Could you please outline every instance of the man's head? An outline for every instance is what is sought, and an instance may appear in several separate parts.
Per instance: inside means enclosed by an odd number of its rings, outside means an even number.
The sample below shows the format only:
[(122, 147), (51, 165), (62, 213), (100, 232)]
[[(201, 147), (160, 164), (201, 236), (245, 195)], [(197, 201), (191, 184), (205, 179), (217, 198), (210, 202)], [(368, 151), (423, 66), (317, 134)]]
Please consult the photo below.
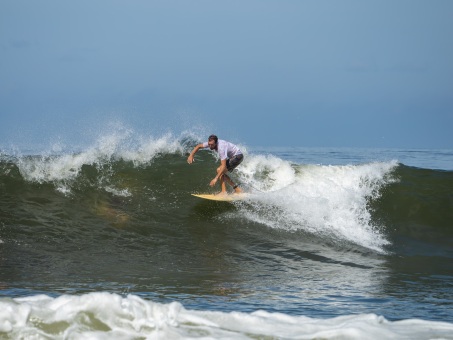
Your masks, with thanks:
[(210, 135), (208, 138), (208, 144), (210, 149), (212, 150), (216, 149), (217, 146), (218, 138), (216, 135)]

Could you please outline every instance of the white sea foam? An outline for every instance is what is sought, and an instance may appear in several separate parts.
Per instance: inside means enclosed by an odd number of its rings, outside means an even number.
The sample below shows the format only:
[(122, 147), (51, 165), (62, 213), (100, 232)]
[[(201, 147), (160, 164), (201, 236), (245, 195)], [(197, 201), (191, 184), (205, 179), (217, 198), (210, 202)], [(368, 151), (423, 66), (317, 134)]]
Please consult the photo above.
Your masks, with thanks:
[(178, 302), (163, 304), (148, 301), (133, 295), (125, 297), (108, 293), (90, 293), (85, 295), (75, 296), (66, 295), (54, 298), (43, 295), (12, 299), (4, 298), (0, 300), (0, 338), (5, 339), (127, 339), (141, 338), (156, 339), (239, 339), (262, 338), (309, 339), (319, 338), (326, 339), (425, 339), (433, 338), (453, 339), (453, 323), (437, 322), (414, 319), (391, 322), (381, 316), (370, 314), (347, 315), (328, 319), (321, 319), (258, 311), (252, 313), (200, 311), (187, 310)]
[(383, 187), (394, 180), (389, 175), (397, 165), (396, 161), (358, 165), (334, 166), (306, 165), (296, 165), (273, 156), (260, 156), (250, 156), (238, 170), (243, 181), (256, 189), (257, 194), (246, 204), (242, 206), (243, 215), (249, 219), (266, 225), (273, 228), (296, 231), (300, 230), (321, 236), (328, 236), (331, 240), (352, 242), (361, 246), (378, 251), (383, 252), (383, 247), (388, 243), (379, 225), (373, 223), (368, 201), (378, 198)]

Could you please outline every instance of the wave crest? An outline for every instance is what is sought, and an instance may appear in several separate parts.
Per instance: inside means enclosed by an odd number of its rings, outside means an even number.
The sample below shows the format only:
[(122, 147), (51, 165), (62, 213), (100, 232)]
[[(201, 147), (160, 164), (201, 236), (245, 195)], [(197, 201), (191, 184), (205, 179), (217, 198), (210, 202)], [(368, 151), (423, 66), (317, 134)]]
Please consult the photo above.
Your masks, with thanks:
[(131, 130), (127, 129), (120, 129), (112, 133), (102, 136), (96, 141), (94, 145), (78, 153), (61, 153), (61, 147), (56, 148), (52, 147), (50, 151), (45, 152), (39, 156), (18, 156), (16, 163), (20, 173), (25, 180), (29, 182), (42, 184), (45, 183), (52, 183), (56, 185), (59, 191), (66, 193), (70, 192), (71, 185), (80, 175), (85, 166), (93, 167), (105, 174), (112, 167), (113, 163), (120, 161), (131, 162), (134, 167), (150, 164), (157, 156), (164, 154), (182, 154), (185, 150), (184, 144), (176, 137), (169, 133), (157, 138), (138, 136)]

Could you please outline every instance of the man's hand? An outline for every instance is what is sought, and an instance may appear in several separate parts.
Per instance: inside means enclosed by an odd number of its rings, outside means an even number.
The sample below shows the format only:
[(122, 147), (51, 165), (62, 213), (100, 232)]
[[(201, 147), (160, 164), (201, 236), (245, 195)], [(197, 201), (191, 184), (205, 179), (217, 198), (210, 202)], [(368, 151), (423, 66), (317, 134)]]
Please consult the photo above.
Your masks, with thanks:
[(215, 178), (210, 182), (210, 186), (212, 187), (215, 186), (216, 183), (218, 179), (216, 178)]
[(194, 156), (199, 149), (203, 148), (203, 143), (201, 143), (194, 147), (194, 148), (190, 154), (187, 159), (188, 164), (192, 164), (194, 161)]

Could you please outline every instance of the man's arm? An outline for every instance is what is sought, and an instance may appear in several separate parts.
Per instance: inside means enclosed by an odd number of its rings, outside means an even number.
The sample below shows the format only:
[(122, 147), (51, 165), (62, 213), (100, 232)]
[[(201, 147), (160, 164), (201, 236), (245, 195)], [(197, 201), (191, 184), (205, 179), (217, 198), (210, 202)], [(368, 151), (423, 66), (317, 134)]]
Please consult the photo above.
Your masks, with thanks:
[(222, 160), (221, 159), (221, 163), (219, 169), (218, 167), (217, 175), (210, 183), (210, 185), (211, 187), (215, 185), (219, 178), (226, 172), (227, 168), (226, 163), (226, 159)]
[(187, 162), (190, 164), (192, 164), (194, 160), (194, 156), (199, 149), (203, 148), (203, 143), (199, 143), (201, 144), (196, 145), (188, 157)]

